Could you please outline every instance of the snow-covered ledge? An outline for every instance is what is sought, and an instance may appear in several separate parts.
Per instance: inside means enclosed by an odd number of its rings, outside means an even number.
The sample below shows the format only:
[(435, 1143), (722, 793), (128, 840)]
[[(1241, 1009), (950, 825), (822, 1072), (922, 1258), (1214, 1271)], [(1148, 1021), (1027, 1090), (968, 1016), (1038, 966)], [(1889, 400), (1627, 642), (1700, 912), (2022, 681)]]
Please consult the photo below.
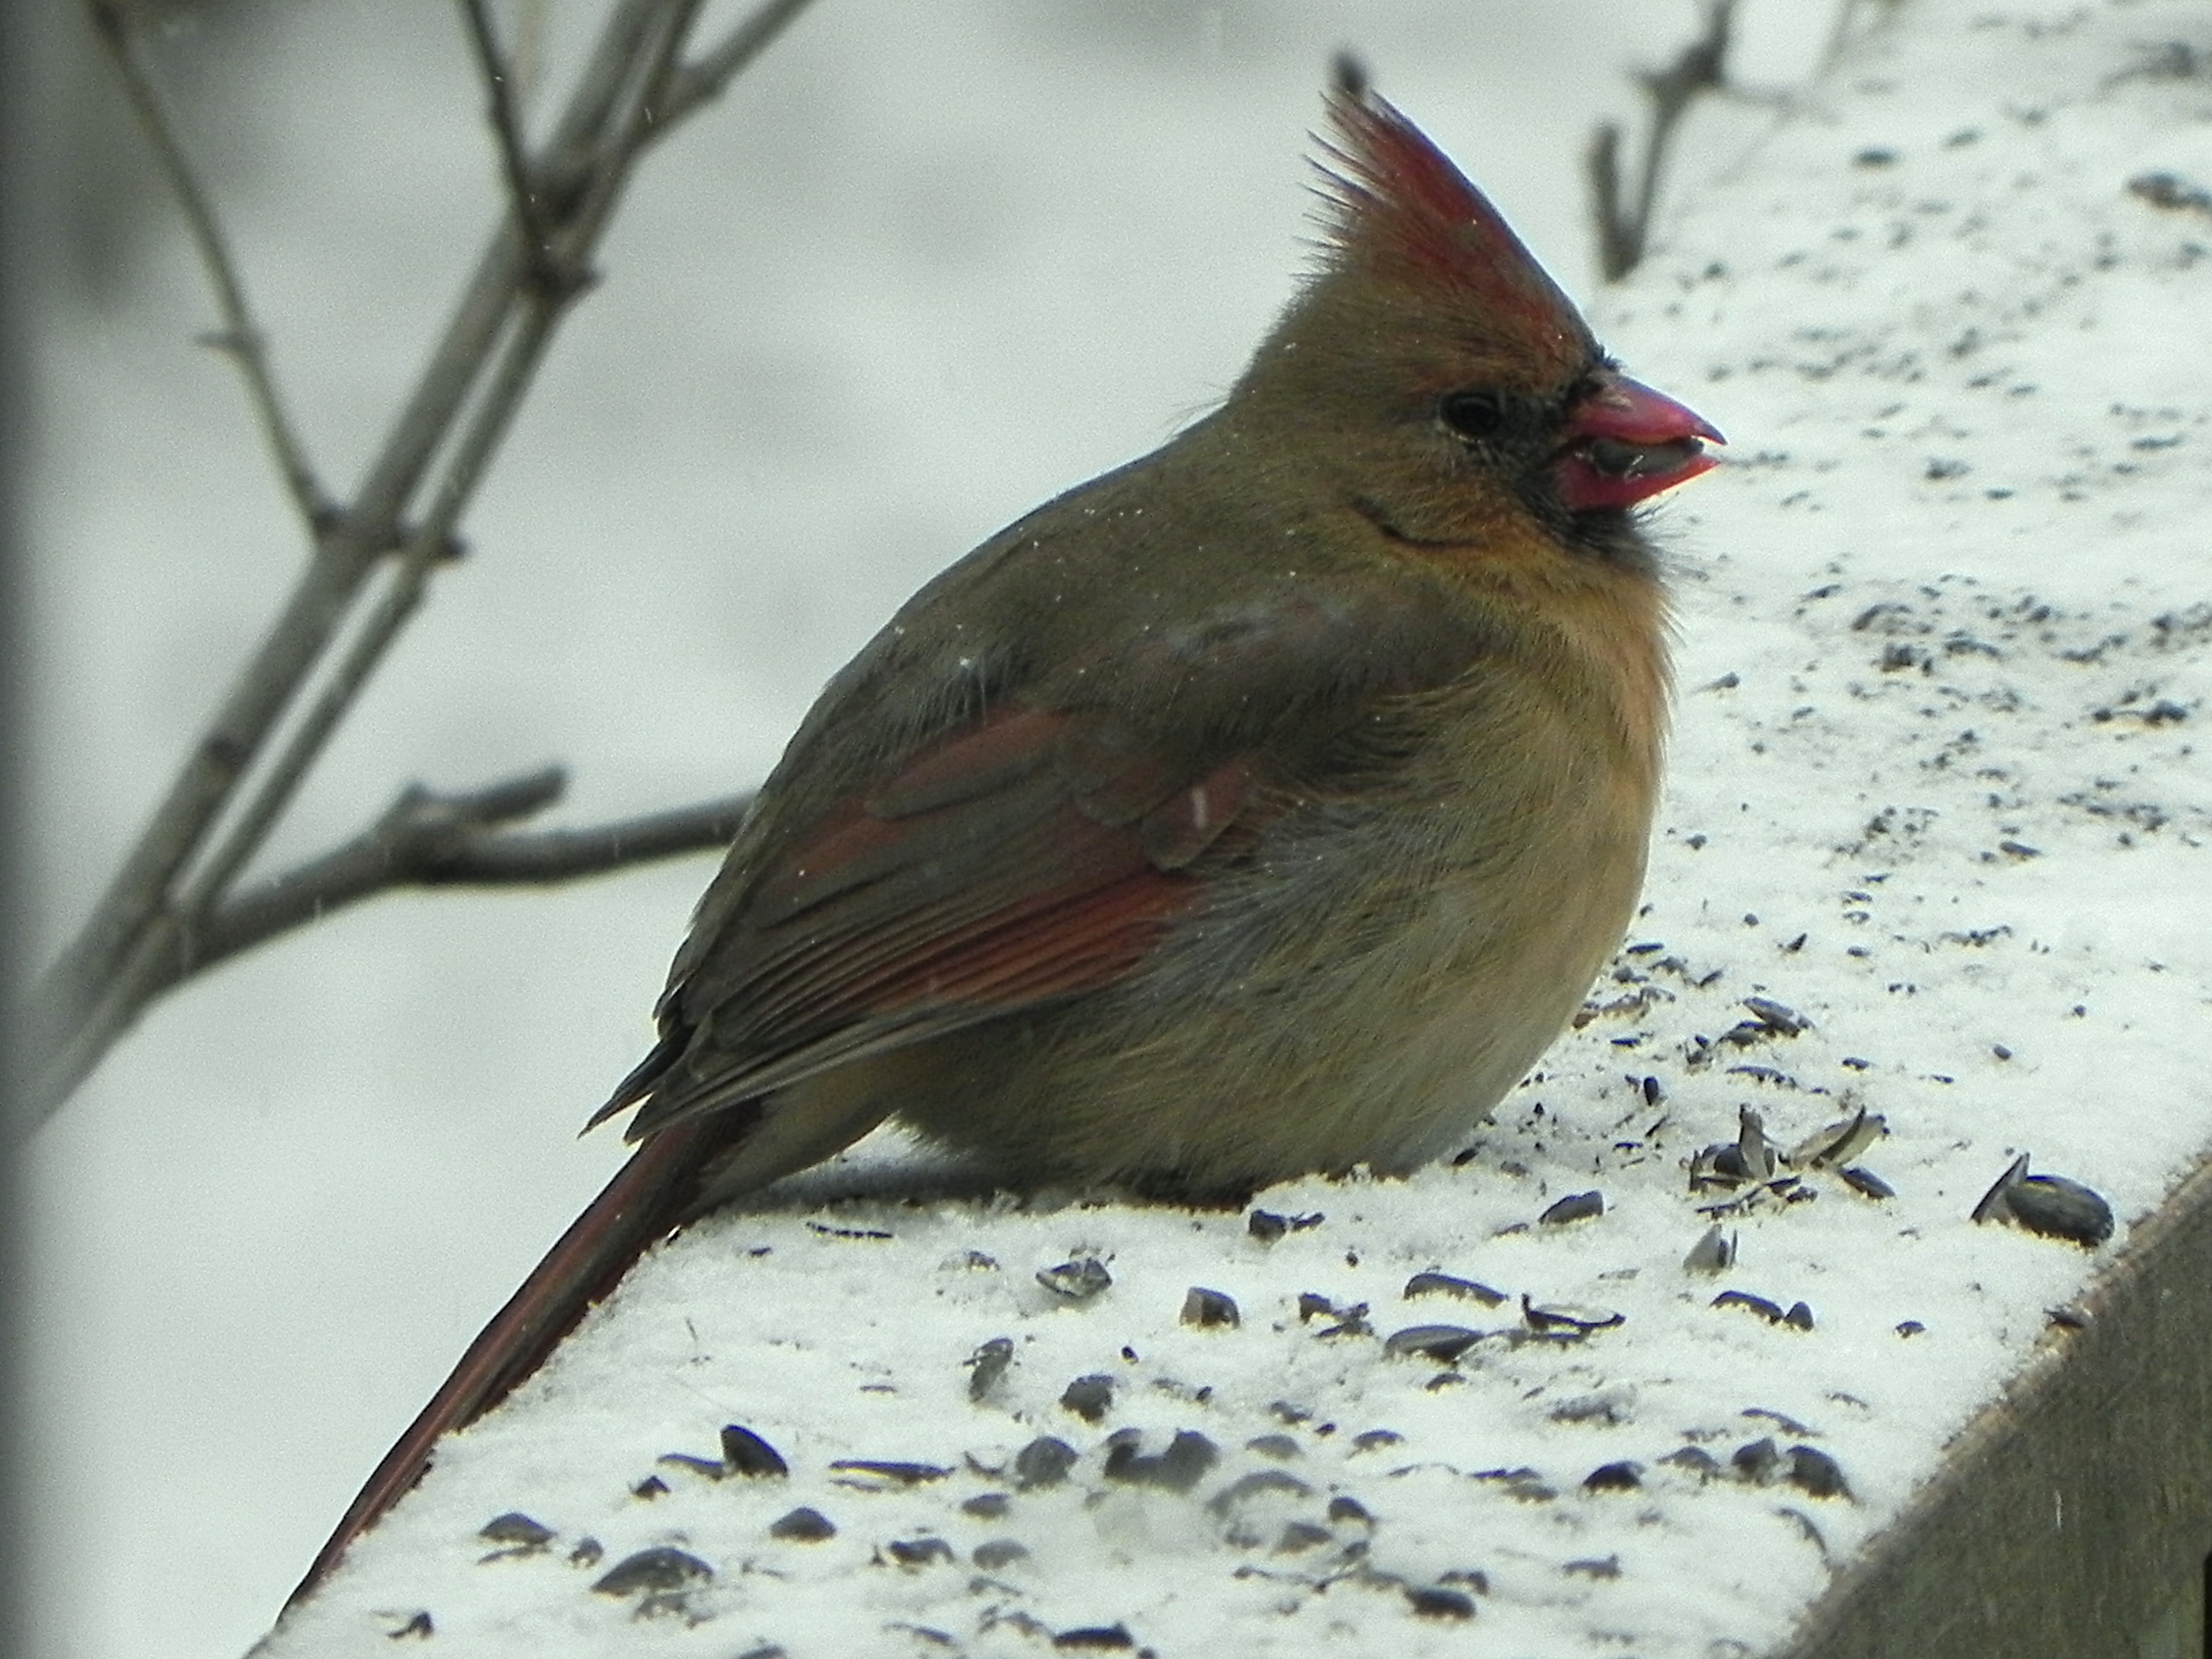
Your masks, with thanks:
[[(442, 1448), (433, 1474), (264, 1648), (272, 1656), (390, 1655), (395, 1635), (448, 1654), (1012, 1655), (1089, 1649), (1192, 1654), (1896, 1655), (2195, 1653), (2212, 1516), (2212, 1098), (2203, 1074), (2212, 970), (2212, 17), (2191, 0), (2040, 5), (1913, 0), (1692, 204), (1601, 328), (1638, 374), (1686, 397), (1732, 434), (1732, 465), (1668, 509), (1680, 560), (1682, 688), (1673, 777), (1643, 917), (1588, 1018), (1455, 1162), (1407, 1182), (1309, 1182), (1264, 1193), (1251, 1212), (884, 1196), (884, 1148), (661, 1249), (508, 1407)], [(2108, 1200), (2117, 1230), (2094, 1249), (1970, 1216), (2018, 1153)], [(1744, 1106), (1785, 1154), (1769, 1183), (1692, 1185), (1697, 1155), (1736, 1138)], [(1864, 1108), (1888, 1133), (1826, 1164), (1806, 1144)], [(1720, 1207), (1732, 1266), (1686, 1267)]]

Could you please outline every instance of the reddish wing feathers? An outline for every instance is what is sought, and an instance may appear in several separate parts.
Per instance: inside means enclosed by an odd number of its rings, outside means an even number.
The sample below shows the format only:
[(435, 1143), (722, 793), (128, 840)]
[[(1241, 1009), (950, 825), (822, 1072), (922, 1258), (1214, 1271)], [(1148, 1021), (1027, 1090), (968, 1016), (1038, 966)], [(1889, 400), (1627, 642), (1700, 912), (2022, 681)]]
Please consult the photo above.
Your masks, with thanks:
[(1368, 258), (1405, 267), (1417, 280), (1467, 289), (1478, 307), (1549, 337), (1580, 341), (1585, 333), (1578, 314), (1493, 206), (1439, 149), (1393, 106), (1373, 93), (1332, 93), (1328, 107), (1341, 142), (1321, 141), (1331, 240), (1341, 257)]
[(608, 1109), (651, 1093), (629, 1133), (638, 1139), (856, 1058), (1109, 983), (1133, 969), (1200, 890), (1184, 870), (1238, 821), (1249, 803), (1251, 767), (1239, 756), (1194, 780), (1097, 717), (1010, 708), (928, 748), (885, 784), (842, 807), (771, 867), (670, 1003), (677, 1026), (659, 1067), (643, 1067)]

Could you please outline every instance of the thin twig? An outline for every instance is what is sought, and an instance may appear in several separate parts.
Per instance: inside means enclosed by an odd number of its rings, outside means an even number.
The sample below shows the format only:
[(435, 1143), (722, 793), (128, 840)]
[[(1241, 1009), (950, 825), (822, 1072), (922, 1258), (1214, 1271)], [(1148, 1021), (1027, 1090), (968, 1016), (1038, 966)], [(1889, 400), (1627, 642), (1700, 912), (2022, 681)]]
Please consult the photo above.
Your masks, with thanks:
[(1634, 224), (1622, 205), (1620, 154), (1623, 134), (1618, 123), (1602, 122), (1594, 132), (1586, 157), (1586, 170), (1589, 184), (1601, 276), (1607, 282), (1618, 281), (1633, 269), (1642, 255), (1642, 227)]
[(739, 793), (648, 816), (586, 828), (496, 833), (497, 826), (540, 811), (558, 795), (565, 780), (557, 768), (478, 790), (447, 795), (410, 787), (372, 827), (330, 852), (237, 893), (183, 938), (154, 982), (156, 994), (177, 981), (367, 899), (397, 891), (444, 886), (553, 885), (651, 861), (725, 848), (736, 834), (753, 797)]
[(1698, 96), (1723, 88), (1735, 0), (1711, 0), (1706, 9), (1705, 31), (1664, 70), (1644, 74), (1640, 78), (1652, 106), (1651, 123), (1633, 203), (1624, 204), (1620, 161), (1622, 132), (1616, 124), (1603, 124), (1595, 134), (1586, 162), (1593, 194), (1601, 273), (1606, 281), (1619, 281), (1642, 261), (1647, 248), (1661, 179), (1676, 126)]
[(506, 183), (526, 247), (533, 275), (541, 283), (556, 281), (557, 266), (552, 254), (550, 229), (538, 191), (534, 188), (519, 107), (514, 95), (512, 73), (489, 13), (489, 0), (462, 0), (462, 9), (480, 70), (487, 86), (489, 118)]
[(222, 226), (188, 159), (140, 52), (123, 0), (94, 0), (90, 9), (96, 33), (114, 64), (133, 110), (180, 209), (209, 276), (223, 321), (222, 330), (203, 337), (226, 351), (239, 366), (259, 423), (291, 496), (313, 537), (320, 538), (335, 509), (287, 412), (269, 362), (266, 338), (255, 319)]
[(653, 109), (656, 138), (703, 104), (714, 99), (805, 9), (811, 0), (766, 0), (730, 31), (720, 42), (689, 62), (678, 71), (664, 100)]

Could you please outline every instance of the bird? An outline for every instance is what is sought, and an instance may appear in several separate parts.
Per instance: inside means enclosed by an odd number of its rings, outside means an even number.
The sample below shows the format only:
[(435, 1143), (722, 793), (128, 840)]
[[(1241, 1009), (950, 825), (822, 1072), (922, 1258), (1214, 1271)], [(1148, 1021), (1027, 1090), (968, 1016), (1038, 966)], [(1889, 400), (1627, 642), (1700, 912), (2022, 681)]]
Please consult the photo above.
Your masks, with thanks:
[(509, 1393), (651, 1245), (730, 1200), (829, 1158), (891, 1119), (1012, 1188), (1070, 1182), (1150, 1198), (1221, 1202), (1309, 1172), (1413, 1170), (1481, 1122), (1571, 1020), (1638, 903), (1662, 762), (1669, 694), (1667, 590), (1639, 504), (1713, 467), (1719, 432), (1682, 404), (1627, 377), (1485, 195), (1396, 107), (1350, 76), (1326, 94), (1317, 260), (1225, 398), (1154, 452), (1036, 507), (928, 582), (826, 687), (763, 785), (697, 909), (657, 1006), (658, 1041), (591, 1121), (629, 1111), (633, 1155), (495, 1318), (363, 1488), (293, 1597), (305, 1595), (428, 1466), (436, 1441)]

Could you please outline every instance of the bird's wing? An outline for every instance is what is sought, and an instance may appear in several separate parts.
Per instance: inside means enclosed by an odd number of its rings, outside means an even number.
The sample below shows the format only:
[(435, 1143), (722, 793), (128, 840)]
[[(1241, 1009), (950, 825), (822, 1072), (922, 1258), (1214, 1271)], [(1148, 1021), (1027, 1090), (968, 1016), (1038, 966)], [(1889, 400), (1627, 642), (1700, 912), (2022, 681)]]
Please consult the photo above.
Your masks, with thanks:
[(1134, 967), (1200, 890), (1188, 868), (1236, 827), (1254, 802), (1251, 757), (1206, 757), (1202, 772), (1170, 764), (1102, 715), (1008, 708), (930, 745), (878, 788), (842, 803), (767, 871), (668, 1001), (665, 1043), (610, 1102), (610, 1112), (650, 1091), (631, 1138), (785, 1086), (829, 1067), (1110, 983)]
[(759, 1097), (840, 1065), (1114, 983), (1141, 964), (1176, 918), (1200, 900), (1206, 866), (1235, 857), (1292, 788), (1310, 787), (1332, 737), (1363, 725), (1377, 700), (1439, 683), (1462, 669), (1472, 647), (1426, 607), (1389, 592), (1333, 596), (1306, 585), (1239, 604), (1176, 630), (1154, 629), (1058, 683), (1123, 688), (1105, 705), (1043, 707), (1059, 690), (999, 702), (904, 755), (889, 776), (845, 797), (776, 847), (686, 951), (686, 966), (662, 1003), (663, 1039), (593, 1121), (642, 1101), (630, 1139)]

